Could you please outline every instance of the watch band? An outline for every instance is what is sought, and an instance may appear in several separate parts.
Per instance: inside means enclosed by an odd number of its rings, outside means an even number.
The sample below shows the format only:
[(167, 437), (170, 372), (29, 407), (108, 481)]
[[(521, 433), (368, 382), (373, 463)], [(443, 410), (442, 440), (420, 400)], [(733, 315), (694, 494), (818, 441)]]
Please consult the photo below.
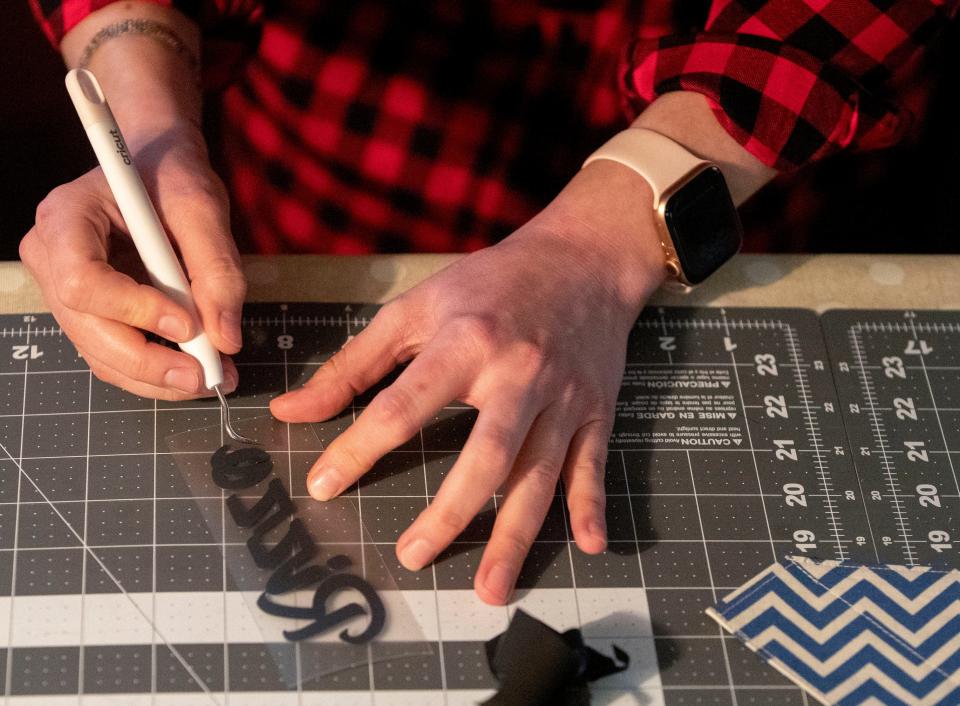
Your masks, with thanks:
[(599, 159), (611, 160), (623, 164), (641, 175), (651, 186), (654, 198), (653, 207), (657, 210), (662, 195), (672, 186), (692, 172), (708, 162), (697, 157), (673, 140), (655, 131), (644, 128), (630, 128), (620, 132), (591, 154), (584, 163), (583, 167)]

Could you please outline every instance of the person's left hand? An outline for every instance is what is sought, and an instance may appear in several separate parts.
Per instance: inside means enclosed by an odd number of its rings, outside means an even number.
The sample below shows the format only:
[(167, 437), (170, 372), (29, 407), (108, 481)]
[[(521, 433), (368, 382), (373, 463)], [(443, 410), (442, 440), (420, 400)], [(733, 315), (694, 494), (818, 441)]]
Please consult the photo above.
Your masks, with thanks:
[(330, 419), (399, 364), (411, 361), (395, 382), (379, 393), (351, 426), (330, 444), (311, 470), (307, 482), (311, 496), (325, 501), (348, 489), (384, 455), (416, 434), (445, 405), (456, 399), (478, 408), (478, 417), (462, 452), (432, 502), (397, 541), (397, 556), (404, 567), (416, 571), (433, 561), (461, 532), (500, 487), (505, 495), (475, 578), (476, 593), (486, 602), (500, 605), (508, 600), (525, 558), (541, 526), (562, 474), (574, 539), (581, 550), (596, 554), (606, 547), (604, 476), (606, 450), (623, 370), (627, 337), (645, 299), (664, 279), (663, 256), (653, 230), (649, 188), (638, 175), (613, 162), (597, 162), (581, 172), (543, 213), (500, 243), (463, 258), (385, 305), (367, 326), (322, 366), (305, 387), (272, 400), (271, 409), (278, 419), (295, 423)]

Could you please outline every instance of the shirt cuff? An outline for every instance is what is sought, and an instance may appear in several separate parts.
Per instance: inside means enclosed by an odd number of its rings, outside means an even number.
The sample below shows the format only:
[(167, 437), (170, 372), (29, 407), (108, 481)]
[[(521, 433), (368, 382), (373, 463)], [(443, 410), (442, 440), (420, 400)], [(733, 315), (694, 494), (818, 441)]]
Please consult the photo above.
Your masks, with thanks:
[[(262, 6), (259, 0), (207, 0), (203, 2), (192, 0), (143, 0), (167, 7), (174, 7), (198, 23), (203, 36), (201, 64), (203, 86), (207, 89), (220, 89), (230, 82), (244, 62), (255, 50), (260, 40), (261, 30)], [(30, 0), (34, 15), (51, 44), (57, 49), (65, 35), (90, 14), (119, 0), (65, 0), (55, 3)]]
[[(60, 44), (64, 36), (78, 24), (89, 15), (119, 0), (62, 0), (56, 3), (42, 2), (42, 0), (31, 0), (30, 4), (36, 19), (45, 35), (55, 49), (59, 49)], [(172, 6), (172, 0), (142, 0), (165, 6)]]
[(729, 134), (763, 163), (780, 171), (790, 171), (844, 148), (873, 149), (895, 144), (911, 124), (910, 114), (869, 91), (843, 71), (795, 47), (770, 38), (747, 34), (706, 33), (635, 40), (628, 49), (622, 74), (625, 97), (630, 110), (637, 113), (661, 94), (681, 90), (701, 93), (709, 99), (716, 117)]

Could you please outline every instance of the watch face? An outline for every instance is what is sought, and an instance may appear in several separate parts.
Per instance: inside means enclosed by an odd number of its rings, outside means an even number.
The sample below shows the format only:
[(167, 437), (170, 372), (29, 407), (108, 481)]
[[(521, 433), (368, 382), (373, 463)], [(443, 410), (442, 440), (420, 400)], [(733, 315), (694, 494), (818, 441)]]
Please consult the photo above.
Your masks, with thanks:
[(699, 173), (670, 197), (665, 205), (664, 218), (672, 239), (683, 274), (692, 285), (704, 280), (737, 252), (742, 242), (742, 229), (736, 209), (720, 169), (715, 166), (710, 166)]

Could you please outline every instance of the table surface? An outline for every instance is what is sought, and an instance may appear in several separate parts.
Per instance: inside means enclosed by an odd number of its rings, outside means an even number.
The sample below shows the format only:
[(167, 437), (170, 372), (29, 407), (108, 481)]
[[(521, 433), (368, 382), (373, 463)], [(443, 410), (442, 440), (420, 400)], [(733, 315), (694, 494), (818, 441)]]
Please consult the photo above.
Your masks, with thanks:
[[(798, 307), (822, 311), (833, 308), (940, 309), (960, 310), (960, 257), (900, 256), (774, 256), (740, 256), (723, 269), (708, 285), (686, 294), (664, 289), (653, 298), (653, 304), (689, 306)], [(250, 283), (249, 301), (272, 302), (320, 301), (335, 302), (384, 302), (456, 259), (453, 255), (406, 255), (402, 256), (339, 257), (306, 256), (246, 257), (243, 264)], [(11, 314), (44, 311), (45, 307), (35, 284), (19, 263), (0, 263), (0, 313)], [(255, 693), (252, 701), (235, 701), (239, 703), (261, 703), (266, 693)], [(671, 697), (687, 693), (685, 686), (672, 689)], [(158, 703), (173, 703), (176, 695), (166, 694)], [(638, 666), (651, 661), (642, 659), (643, 652), (637, 652)], [(467, 703), (467, 692), (463, 692), (461, 702)], [(11, 704), (29, 701), (10, 699)], [(715, 639), (709, 645), (726, 643)], [(397, 696), (392, 691), (385, 702)], [(786, 697), (788, 691), (776, 692)]]
[[(833, 308), (873, 308), (960, 309), (960, 255), (740, 255), (719, 271), (709, 282), (689, 293), (660, 290), (651, 302), (664, 305), (775, 306), (808, 308), (822, 311)], [(291, 255), (285, 256), (244, 256), (244, 267), (249, 283), (248, 301), (268, 302), (298, 301), (385, 302), (457, 259), (459, 255), (408, 255), (330, 256)], [(19, 262), (0, 262), (0, 314), (47, 311), (36, 284)]]

